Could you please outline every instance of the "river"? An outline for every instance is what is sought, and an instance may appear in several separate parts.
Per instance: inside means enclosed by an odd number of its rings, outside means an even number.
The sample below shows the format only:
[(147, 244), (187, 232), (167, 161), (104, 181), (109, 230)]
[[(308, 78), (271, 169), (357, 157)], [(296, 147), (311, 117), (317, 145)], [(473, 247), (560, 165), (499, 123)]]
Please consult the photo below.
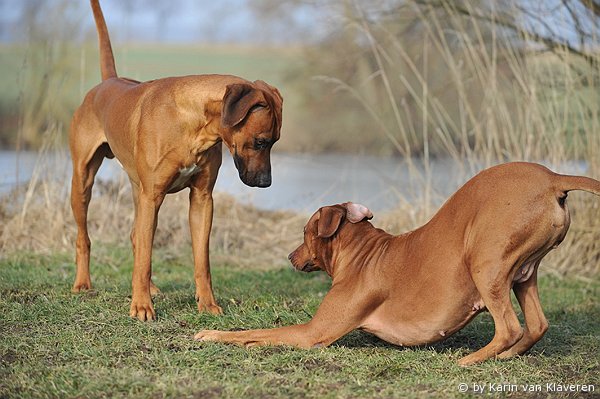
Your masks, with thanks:
[[(223, 162), (214, 191), (232, 194), (241, 202), (251, 204), (263, 209), (276, 210), (293, 210), (309, 213), (321, 206), (348, 201), (359, 202), (375, 211), (388, 210), (405, 201), (411, 203), (424, 200), (426, 195), (425, 188), (429, 186), (432, 204), (439, 204), (475, 173), (466, 166), (449, 159), (432, 160), (427, 170), (420, 161), (412, 161), (412, 168), (407, 162), (397, 158), (382, 158), (364, 155), (330, 154), (272, 154), (273, 183), (271, 187), (264, 189), (247, 187), (239, 179), (229, 153), (224, 153)], [(5, 194), (17, 185), (17, 154), (13, 151), (0, 151), (0, 194)], [(66, 152), (59, 155), (45, 155), (44, 169), (70, 184), (70, 161)], [(34, 152), (21, 152), (18, 156), (18, 183), (26, 182), (31, 178), (39, 155)], [(104, 180), (124, 178), (124, 173), (116, 161), (106, 159), (96, 177)], [(583, 162), (568, 163), (561, 172), (584, 173), (586, 168)]]

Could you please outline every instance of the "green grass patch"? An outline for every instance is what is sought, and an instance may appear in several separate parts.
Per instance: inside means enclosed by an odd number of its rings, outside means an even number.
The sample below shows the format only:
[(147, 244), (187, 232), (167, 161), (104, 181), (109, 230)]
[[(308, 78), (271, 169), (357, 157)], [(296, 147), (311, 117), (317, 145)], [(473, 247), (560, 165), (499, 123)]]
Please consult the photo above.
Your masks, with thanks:
[[(137, 45), (123, 46), (116, 44), (113, 48), (118, 75), (144, 81), (171, 76), (178, 76), (194, 74), (231, 74), (240, 76), (250, 80), (260, 79), (265, 80), (274, 85), (282, 85), (287, 69), (298, 61), (298, 53), (288, 49), (226, 46), (219, 47), (213, 46)], [(96, 42), (82, 46), (63, 45), (60, 55), (68, 58), (61, 63), (48, 64), (51, 60), (39, 60), (41, 54), (50, 50), (35, 45), (23, 46), (0, 45), (0, 102), (9, 103), (18, 101), (19, 93), (28, 73), (38, 75), (43, 73), (46, 68), (53, 67), (52, 71), (56, 76), (47, 77), (60, 79), (62, 91), (54, 94), (53, 101), (66, 99), (70, 102), (80, 103), (85, 93), (100, 82), (99, 55)]]
[(479, 384), (541, 384), (542, 394), (530, 396), (522, 391), (502, 392), (498, 396), (522, 397), (569, 396), (548, 392), (545, 384), (596, 384), (596, 392), (588, 397), (600, 394), (600, 307), (598, 303), (600, 280), (584, 281), (546, 276), (540, 277), (540, 292), (551, 329), (528, 355), (507, 361), (491, 361), (469, 368), (461, 368), (455, 363), (460, 357), (486, 344), (493, 334), (493, 322), (488, 314), (479, 315), (468, 327), (442, 343), (430, 347), (400, 348), (385, 343), (363, 332), (355, 331), (328, 348), (301, 350), (285, 347), (244, 348), (228, 345), (194, 342), (192, 337), (200, 329), (266, 328), (308, 321), (331, 284), (323, 273), (303, 274), (284, 268), (262, 271), (244, 269), (231, 265), (213, 265), (213, 279), (217, 297), (225, 312), (223, 317), (197, 313), (193, 295), (192, 264), (186, 259), (157, 260), (154, 265), (155, 281), (162, 291), (154, 300), (158, 318), (157, 322), (143, 323), (129, 318), (131, 258), (127, 250), (107, 250), (92, 263), (93, 291), (77, 295), (69, 293), (75, 271), (68, 255), (17, 255), (0, 259), (0, 397), (50, 398), (55, 397), (141, 397), (152, 398), (175, 397), (207, 398), (228, 397), (312, 397), (316, 398), (359, 397), (462, 397), (457, 387), (461, 383)]

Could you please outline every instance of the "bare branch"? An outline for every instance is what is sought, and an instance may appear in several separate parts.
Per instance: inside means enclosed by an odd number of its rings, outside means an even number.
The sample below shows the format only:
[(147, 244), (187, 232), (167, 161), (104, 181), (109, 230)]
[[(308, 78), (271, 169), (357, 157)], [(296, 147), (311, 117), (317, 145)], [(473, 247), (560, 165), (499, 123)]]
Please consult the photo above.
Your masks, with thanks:
[[(559, 37), (554, 32), (547, 23), (538, 18), (535, 19), (543, 24), (546, 30), (554, 34), (550, 36), (544, 35), (532, 30), (527, 29), (523, 26), (516, 23), (514, 19), (507, 15), (502, 15), (498, 13), (493, 15), (485, 14), (465, 7), (455, 2), (449, 2), (445, 0), (412, 0), (417, 4), (424, 7), (431, 7), (438, 9), (445, 7), (449, 7), (457, 13), (506, 28), (513, 32), (526, 41), (532, 41), (543, 45), (553, 52), (559, 54), (565, 50), (584, 59), (589, 65), (595, 65), (597, 61), (596, 57), (582, 48), (580, 49), (573, 46), (566, 40)], [(579, 0), (582, 1), (593, 1), (591, 0)]]
[(589, 10), (595, 15), (599, 17), (600, 17), (600, 2), (596, 0), (579, 0), (580, 3)]

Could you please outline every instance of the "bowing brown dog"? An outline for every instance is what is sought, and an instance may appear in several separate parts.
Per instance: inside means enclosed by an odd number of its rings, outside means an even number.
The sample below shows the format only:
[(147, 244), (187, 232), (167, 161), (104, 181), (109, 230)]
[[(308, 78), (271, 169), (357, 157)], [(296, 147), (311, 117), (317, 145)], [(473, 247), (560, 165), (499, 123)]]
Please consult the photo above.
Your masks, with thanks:
[(190, 187), (189, 223), (191, 232), (195, 271), (196, 295), (199, 310), (217, 314), (223, 312), (214, 299), (211, 283), (208, 251), (213, 212), (212, 192), (221, 163), (221, 141), (230, 149), (241, 180), (249, 186), (268, 187), (271, 183), (270, 149), (279, 138), (282, 119), (282, 97), (276, 89), (262, 81), (250, 82), (238, 77), (226, 75), (199, 75), (167, 78), (143, 82), (118, 77), (106, 25), (98, 0), (91, 0), (99, 38), (102, 83), (91, 89), (73, 116), (70, 132), (70, 146), (73, 164), (71, 203), (78, 230), (76, 248), (77, 269), (73, 292), (92, 288), (89, 270), (90, 244), (87, 228), (87, 215), (94, 177), (104, 158), (117, 158), (129, 176), (135, 208), (135, 220), (131, 235), (134, 258), (130, 315), (144, 321), (156, 318), (150, 294), (158, 289), (151, 283), (151, 253), (158, 212), (166, 195)]
[[(366, 220), (372, 216), (365, 207), (350, 203), (325, 207), (318, 210), (306, 224), (303, 244), (290, 254), (290, 261), (296, 269), (304, 271), (324, 270), (333, 278), (332, 286), (313, 318), (305, 324), (273, 329), (228, 332), (214, 331), (200, 331), (195, 338), (199, 340), (229, 342), (245, 345), (282, 344), (308, 348), (328, 345), (352, 330), (360, 328), (396, 345), (409, 346), (432, 343), (446, 338), (462, 328), (477, 314), (487, 308), (494, 320), (496, 334), (487, 346), (461, 359), (460, 365), (469, 365), (493, 357), (506, 358), (526, 352), (543, 336), (548, 327), (538, 296), (537, 273), (540, 262), (549, 251), (559, 245), (566, 235), (570, 222), (566, 199), (568, 190), (583, 190), (600, 196), (600, 182), (590, 178), (555, 174), (543, 166), (529, 163), (508, 163), (485, 170), (469, 181), (450, 198), (427, 224), (415, 230), (396, 237), (374, 227)], [(511, 288), (515, 294), (525, 317), (525, 330), (521, 327), (510, 299)]]

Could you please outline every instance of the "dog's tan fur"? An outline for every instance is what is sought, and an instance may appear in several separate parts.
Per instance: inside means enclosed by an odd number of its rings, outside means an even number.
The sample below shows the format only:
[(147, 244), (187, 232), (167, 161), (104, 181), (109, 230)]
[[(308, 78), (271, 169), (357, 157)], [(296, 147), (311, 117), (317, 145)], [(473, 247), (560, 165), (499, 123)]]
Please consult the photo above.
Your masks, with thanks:
[(214, 298), (211, 284), (208, 250), (213, 211), (212, 192), (221, 162), (221, 142), (225, 143), (232, 154), (241, 179), (246, 185), (264, 187), (271, 185), (270, 148), (280, 135), (283, 99), (276, 89), (262, 81), (251, 82), (231, 75), (199, 75), (167, 78), (144, 82), (117, 77), (109, 36), (98, 0), (90, 0), (99, 36), (102, 83), (90, 90), (73, 116), (70, 132), (70, 146), (73, 164), (71, 203), (78, 230), (76, 249), (77, 272), (73, 292), (92, 288), (89, 270), (90, 244), (87, 228), (87, 214), (94, 177), (104, 158), (117, 158), (130, 178), (135, 208), (135, 220), (131, 235), (134, 254), (134, 264), (130, 316), (145, 320), (156, 318), (150, 294), (158, 289), (151, 283), (151, 253), (158, 212), (166, 195), (190, 187), (190, 206), (189, 217), (195, 268), (196, 295), (199, 311), (222, 313)]
[[(229, 342), (246, 345), (283, 344), (307, 348), (328, 345), (353, 329), (362, 328), (393, 344), (408, 346), (426, 344), (444, 339), (462, 328), (477, 314), (487, 308), (493, 317), (495, 328), (494, 338), (487, 346), (461, 359), (460, 365), (469, 365), (493, 357), (505, 358), (526, 352), (543, 336), (548, 327), (538, 296), (537, 273), (541, 259), (564, 239), (571, 222), (565, 197), (570, 190), (584, 190), (600, 195), (600, 182), (590, 178), (555, 174), (541, 165), (526, 163), (509, 163), (487, 169), (470, 180), (451, 197), (427, 224), (406, 234), (394, 236), (374, 227), (367, 220), (371, 213), (350, 203), (322, 208), (313, 215), (305, 227), (304, 243), (289, 256), (295, 269), (306, 271), (324, 270), (333, 278), (332, 286), (312, 320), (305, 324), (274, 329), (229, 332), (202, 330), (196, 336), (197, 340)], [(521, 326), (509, 299), (512, 288), (524, 313), (525, 330)]]

